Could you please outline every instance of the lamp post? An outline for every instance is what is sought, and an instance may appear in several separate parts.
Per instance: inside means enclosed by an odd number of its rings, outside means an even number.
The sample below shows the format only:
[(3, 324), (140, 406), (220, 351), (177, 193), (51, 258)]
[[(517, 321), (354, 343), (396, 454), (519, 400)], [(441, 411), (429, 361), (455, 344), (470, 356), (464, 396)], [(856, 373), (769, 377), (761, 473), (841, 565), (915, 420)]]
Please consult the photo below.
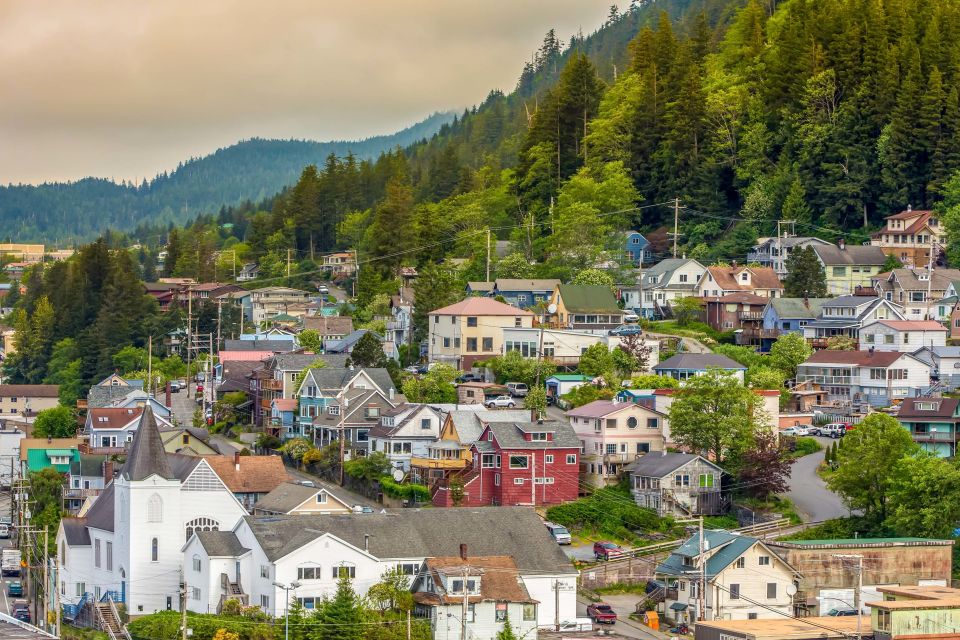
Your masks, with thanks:
[(294, 581), (287, 585), (277, 582), (272, 582), (273, 586), (283, 590), (285, 593), (285, 640), (289, 640), (289, 592), (292, 591), (301, 586), (299, 582)]

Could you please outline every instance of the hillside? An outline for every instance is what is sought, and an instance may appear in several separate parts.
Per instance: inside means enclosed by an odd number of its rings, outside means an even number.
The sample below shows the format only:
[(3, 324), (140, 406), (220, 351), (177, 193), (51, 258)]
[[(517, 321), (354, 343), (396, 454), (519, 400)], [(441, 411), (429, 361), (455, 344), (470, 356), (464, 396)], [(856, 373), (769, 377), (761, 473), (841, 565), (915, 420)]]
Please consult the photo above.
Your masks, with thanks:
[(142, 223), (182, 223), (201, 213), (212, 211), (247, 200), (259, 201), (272, 196), (297, 180), (305, 165), (321, 165), (330, 154), (344, 156), (351, 153), (359, 159), (372, 159), (395, 147), (406, 147), (433, 136), (441, 127), (455, 119), (451, 112), (438, 112), (422, 121), (391, 135), (383, 135), (357, 141), (329, 141), (251, 139), (220, 149), (209, 155), (188, 160), (169, 173), (164, 172), (150, 182), (139, 185), (119, 184), (104, 179), (88, 178), (76, 182), (38, 185), (12, 185), (0, 188), (0, 226), (3, 237), (19, 241), (41, 241), (60, 244), (91, 238), (107, 229), (127, 231)]

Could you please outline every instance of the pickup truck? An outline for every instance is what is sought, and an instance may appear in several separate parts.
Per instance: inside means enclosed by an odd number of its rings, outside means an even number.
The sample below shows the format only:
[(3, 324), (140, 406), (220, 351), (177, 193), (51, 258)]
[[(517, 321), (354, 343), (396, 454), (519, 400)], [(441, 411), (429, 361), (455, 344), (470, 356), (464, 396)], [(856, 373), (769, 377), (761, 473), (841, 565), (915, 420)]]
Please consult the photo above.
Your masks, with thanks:
[(8, 591), (7, 595), (11, 597), (23, 597), (23, 588), (22, 584), (18, 581), (13, 581), (8, 584)]
[(617, 615), (610, 605), (602, 602), (590, 604), (587, 608), (587, 615), (597, 624), (614, 624), (617, 620)]
[(623, 552), (622, 548), (612, 542), (602, 541), (594, 542), (593, 549), (594, 555), (597, 560), (610, 560), (622, 556)]

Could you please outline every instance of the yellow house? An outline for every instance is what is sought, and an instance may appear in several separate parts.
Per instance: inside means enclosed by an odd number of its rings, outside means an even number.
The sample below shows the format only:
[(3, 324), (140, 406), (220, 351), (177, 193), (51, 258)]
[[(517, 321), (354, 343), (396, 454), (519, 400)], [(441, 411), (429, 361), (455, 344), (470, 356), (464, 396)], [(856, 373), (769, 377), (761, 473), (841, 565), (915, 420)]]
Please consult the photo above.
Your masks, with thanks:
[(258, 500), (253, 508), (254, 515), (271, 515), (278, 514), (301, 515), (340, 514), (353, 512), (353, 507), (348, 501), (337, 496), (326, 486), (314, 486), (303, 484), (286, 482), (281, 484)]
[(561, 284), (555, 288), (551, 301), (550, 314), (550, 322), (563, 328), (587, 331), (599, 331), (604, 333), (622, 324), (624, 312), (619, 306), (611, 288), (600, 285), (587, 285)]
[(476, 363), (504, 353), (503, 329), (508, 328), (532, 328), (534, 317), (532, 313), (489, 298), (471, 297), (459, 302), (428, 313), (429, 331), (428, 356), (431, 363), (442, 362), (463, 370), (469, 370)]
[(853, 294), (857, 287), (871, 287), (871, 277), (879, 274), (886, 260), (886, 256), (879, 246), (846, 246), (842, 238), (836, 246), (830, 245), (813, 245), (812, 247), (825, 271), (828, 294), (836, 296)]

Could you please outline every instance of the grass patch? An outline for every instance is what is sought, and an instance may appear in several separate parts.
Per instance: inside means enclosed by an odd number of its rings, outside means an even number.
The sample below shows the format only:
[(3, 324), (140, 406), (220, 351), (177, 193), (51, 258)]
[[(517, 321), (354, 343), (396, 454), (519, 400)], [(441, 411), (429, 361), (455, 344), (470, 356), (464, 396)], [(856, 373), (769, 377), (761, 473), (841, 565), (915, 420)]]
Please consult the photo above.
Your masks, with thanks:
[(61, 624), (61, 640), (110, 640), (107, 633), (87, 628), (79, 628), (64, 624)]
[(822, 447), (816, 439), (812, 437), (800, 437), (795, 439), (794, 449), (791, 453), (791, 457), (798, 458), (815, 453), (823, 449)]
[(628, 488), (622, 484), (616, 486), (600, 488), (588, 497), (547, 509), (546, 515), (549, 520), (567, 527), (575, 537), (591, 539), (605, 538), (632, 546), (651, 541), (651, 534), (662, 534), (670, 532), (676, 527), (672, 518), (661, 518), (653, 510), (639, 507), (634, 501)]
[(855, 517), (840, 518), (828, 520), (818, 525), (790, 535), (783, 539), (790, 540), (806, 540), (839, 539), (877, 537), (887, 537), (895, 535), (894, 531), (882, 525), (862, 517), (854, 516)]
[(755, 511), (779, 513), (784, 517), (789, 519), (792, 524), (801, 524), (803, 522), (791, 500), (785, 497), (779, 496), (774, 496), (769, 499), (764, 501), (753, 498), (746, 498), (737, 500), (738, 504), (745, 506)]
[(710, 516), (704, 517), (704, 527), (708, 529), (735, 529), (740, 526), (736, 517), (732, 515), (723, 515), (721, 516)]
[(600, 595), (635, 594), (644, 595), (646, 592), (646, 583), (631, 584), (621, 583), (616, 583), (603, 587), (594, 589), (594, 592)]

